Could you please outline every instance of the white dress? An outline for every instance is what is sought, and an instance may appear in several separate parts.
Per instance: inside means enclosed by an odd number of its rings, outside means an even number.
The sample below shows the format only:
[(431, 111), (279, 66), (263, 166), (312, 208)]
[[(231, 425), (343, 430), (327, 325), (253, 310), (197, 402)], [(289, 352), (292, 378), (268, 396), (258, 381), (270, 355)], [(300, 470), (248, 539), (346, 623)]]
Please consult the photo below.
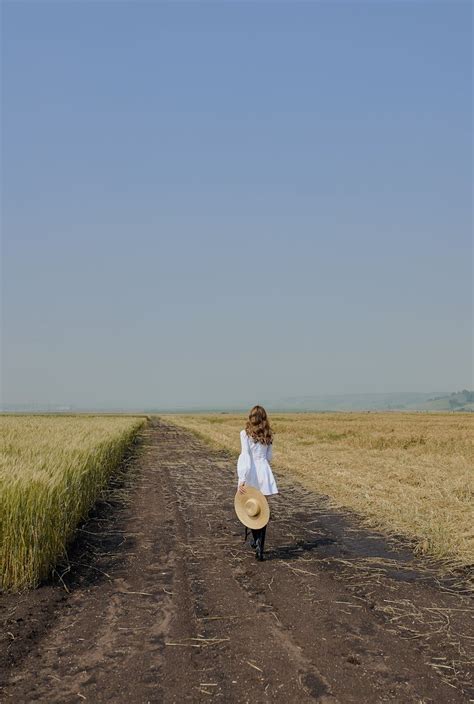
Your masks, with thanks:
[(255, 441), (247, 435), (246, 430), (240, 431), (241, 447), (241, 452), (237, 462), (238, 484), (244, 482), (260, 490), (263, 494), (268, 496), (279, 493), (269, 462), (272, 457), (272, 444), (268, 445)]

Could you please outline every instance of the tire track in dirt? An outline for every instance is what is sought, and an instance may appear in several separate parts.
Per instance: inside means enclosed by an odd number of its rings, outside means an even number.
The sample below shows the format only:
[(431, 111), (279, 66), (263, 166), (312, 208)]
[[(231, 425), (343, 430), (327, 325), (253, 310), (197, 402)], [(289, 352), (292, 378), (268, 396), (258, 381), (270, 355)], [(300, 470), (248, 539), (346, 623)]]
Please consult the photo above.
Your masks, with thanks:
[[(50, 584), (23, 595), (2, 597), (3, 628), (0, 638), (7, 649), (0, 701), (69, 703), (81, 701), (143, 703), (202, 702), (213, 698), (226, 702), (414, 702), (422, 704), (469, 701), (473, 633), (470, 597), (436, 578), (434, 571), (414, 558), (409, 550), (360, 528), (343, 513), (330, 510), (323, 499), (280, 477), (281, 496), (272, 500), (272, 517), (268, 531), (268, 560), (257, 564), (249, 547), (243, 543), (243, 530), (234, 515), (235, 463), (227, 453), (213, 451), (188, 432), (155, 419), (143, 433), (141, 449), (131, 466), (131, 487), (121, 490), (124, 499), (103, 515), (92, 516), (72, 554), (82, 564), (63, 577), (71, 593)], [(35, 628), (30, 625), (39, 607), (42, 613)]]

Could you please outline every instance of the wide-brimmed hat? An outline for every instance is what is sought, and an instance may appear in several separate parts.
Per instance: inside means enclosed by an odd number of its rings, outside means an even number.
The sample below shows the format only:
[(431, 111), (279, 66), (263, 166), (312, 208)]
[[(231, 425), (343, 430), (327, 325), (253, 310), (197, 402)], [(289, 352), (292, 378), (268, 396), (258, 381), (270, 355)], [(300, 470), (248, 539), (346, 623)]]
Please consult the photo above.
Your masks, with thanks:
[(259, 490), (252, 486), (246, 485), (244, 494), (237, 491), (235, 496), (234, 503), (236, 513), (240, 521), (249, 528), (254, 529), (258, 529), (262, 528), (268, 523), (270, 515), (270, 509), (266, 498)]

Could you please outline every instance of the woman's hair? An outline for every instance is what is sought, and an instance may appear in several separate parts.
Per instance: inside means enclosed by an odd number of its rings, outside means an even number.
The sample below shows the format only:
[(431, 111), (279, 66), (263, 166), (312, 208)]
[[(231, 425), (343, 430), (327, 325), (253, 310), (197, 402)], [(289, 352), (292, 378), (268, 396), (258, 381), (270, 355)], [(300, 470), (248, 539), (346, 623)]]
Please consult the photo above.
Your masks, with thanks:
[(259, 442), (268, 445), (272, 443), (273, 435), (265, 409), (261, 406), (257, 405), (251, 409), (245, 429), (248, 436), (252, 438), (255, 442)]

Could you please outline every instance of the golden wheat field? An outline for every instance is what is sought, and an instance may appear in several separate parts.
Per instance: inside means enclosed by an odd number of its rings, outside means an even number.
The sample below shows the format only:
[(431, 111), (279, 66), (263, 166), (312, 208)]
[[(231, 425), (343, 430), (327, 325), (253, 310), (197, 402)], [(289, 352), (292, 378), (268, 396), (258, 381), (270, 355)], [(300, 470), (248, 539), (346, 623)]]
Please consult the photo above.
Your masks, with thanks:
[[(474, 464), (473, 460), (474, 416), (466, 414), (442, 413), (296, 413), (276, 414), (270, 419), (275, 433), (273, 463), (276, 471), (296, 478), (312, 490), (329, 496), (334, 505), (351, 509), (362, 515), (369, 526), (413, 538), (418, 551), (443, 560), (454, 566), (465, 566), (474, 564)], [(217, 447), (231, 449), (236, 455), (240, 449), (239, 432), (245, 425), (245, 415), (215, 414), (211, 415), (166, 415), (167, 420), (194, 431)]]
[(34, 586), (49, 573), (58, 558), (63, 555), (67, 544), (77, 524), (87, 513), (138, 431), (145, 421), (145, 417), (107, 416), (0, 416), (0, 585), (3, 590)]

